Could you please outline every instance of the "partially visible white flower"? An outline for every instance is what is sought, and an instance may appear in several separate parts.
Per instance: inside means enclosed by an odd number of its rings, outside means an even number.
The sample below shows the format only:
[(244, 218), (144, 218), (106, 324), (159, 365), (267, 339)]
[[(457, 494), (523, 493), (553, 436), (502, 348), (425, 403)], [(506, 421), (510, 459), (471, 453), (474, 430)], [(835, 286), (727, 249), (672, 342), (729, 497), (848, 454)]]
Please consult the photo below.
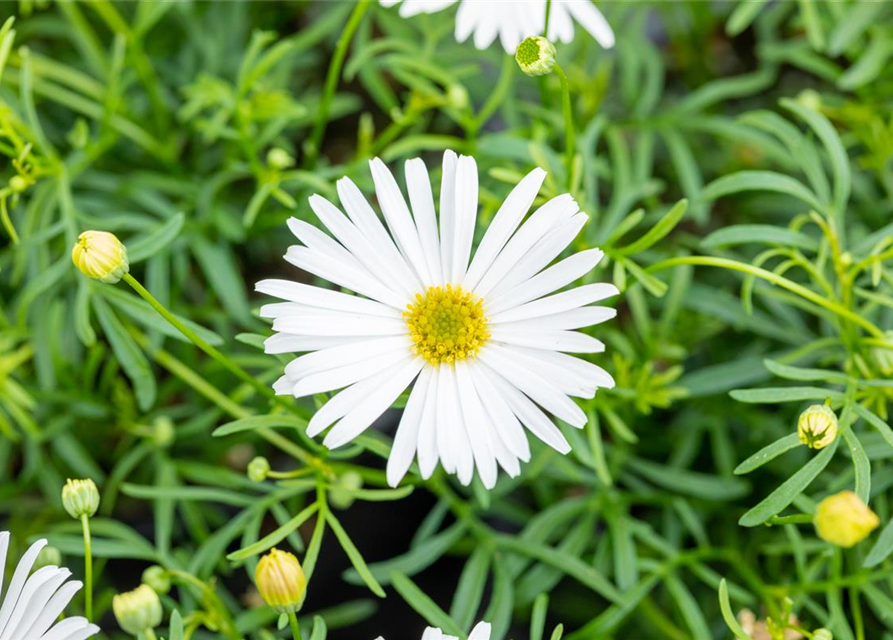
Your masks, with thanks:
[(303, 245), (290, 246), (284, 258), (291, 264), (359, 295), (283, 280), (264, 280), (255, 289), (286, 301), (263, 306), (261, 316), (273, 319), (274, 335), (264, 343), (267, 353), (310, 352), (291, 361), (273, 388), (279, 394), (303, 397), (339, 390), (310, 419), (306, 433), (312, 438), (329, 429), (323, 443), (331, 449), (347, 444), (372, 425), (409, 385), (413, 386), (399, 424), (387, 468), (387, 482), (396, 487), (417, 456), (421, 477), (429, 478), (439, 463), (468, 486), (476, 470), (486, 488), (495, 486), (498, 466), (514, 477), (531, 455), (525, 428), (558, 452), (567, 453), (572, 447), (546, 412), (579, 429), (586, 425), (587, 415), (572, 398), (593, 398), (598, 388), (614, 387), (609, 373), (576, 355), (603, 352), (604, 343), (579, 330), (615, 317), (615, 309), (592, 305), (619, 292), (611, 283), (593, 283), (561, 291), (590, 272), (605, 254), (594, 247), (557, 261), (589, 220), (569, 193), (554, 197), (525, 218), (545, 178), (545, 170), (533, 169), (511, 192), (494, 216), (472, 256), (479, 201), (478, 173), (474, 158), (444, 153), (438, 215), (427, 168), (420, 158), (405, 162), (408, 203), (389, 169), (377, 158), (370, 162), (376, 195), (388, 228), (349, 178), (338, 180), (337, 191), (344, 211), (317, 194), (309, 199), (310, 207), (331, 235), (305, 221), (292, 218), (287, 224)]
[[(50, 565), (42, 567), (28, 577), (40, 551), (47, 545), (47, 540), (39, 540), (31, 546), (18, 563), (7, 589), (3, 595), (0, 610), (0, 637), (12, 640), (85, 640), (99, 632), (99, 627), (82, 617), (69, 617), (53, 625), (73, 596), (83, 585), (78, 581), (66, 582), (71, 574), (69, 570)], [(2, 586), (10, 533), (0, 531), (0, 586)]]
[[(491, 633), (491, 624), (484, 622), (479, 622), (472, 631), (467, 640), (489, 640)], [(458, 640), (457, 637), (444, 634), (441, 629), (429, 627), (425, 630), (421, 640)], [(376, 640), (384, 640), (383, 636), (379, 636)]]
[[(546, 0), (403, 0), (398, 13), (403, 17), (408, 17), (421, 13), (433, 13), (441, 11), (458, 1), (460, 5), (457, 13), (455, 35), (457, 41), (464, 42), (473, 34), (473, 42), (478, 49), (486, 49), (498, 36), (506, 53), (514, 54), (517, 46), (528, 36), (542, 35), (545, 27)], [(613, 31), (604, 17), (591, 0), (552, 0), (548, 34), (544, 35), (551, 41), (571, 42), (574, 37), (574, 20), (586, 29), (605, 49), (613, 47), (615, 40)], [(382, 5), (388, 7), (398, 4), (402, 0), (380, 0)]]

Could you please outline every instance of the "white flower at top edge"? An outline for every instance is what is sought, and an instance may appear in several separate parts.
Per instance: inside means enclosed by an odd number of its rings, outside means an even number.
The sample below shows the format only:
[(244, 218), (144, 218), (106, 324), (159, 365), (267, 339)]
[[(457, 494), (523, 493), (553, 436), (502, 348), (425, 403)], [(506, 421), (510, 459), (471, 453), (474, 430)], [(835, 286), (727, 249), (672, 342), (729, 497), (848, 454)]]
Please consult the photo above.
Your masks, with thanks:
[[(519, 43), (529, 36), (542, 35), (545, 27), (546, 0), (458, 0), (455, 34), (457, 41), (463, 42), (473, 35), (474, 45), (480, 50), (490, 46), (497, 37), (507, 53), (514, 54)], [(575, 21), (588, 31), (604, 48), (612, 48), (615, 42), (614, 32), (592, 0), (552, 0), (548, 34), (544, 35), (551, 41), (571, 42), (574, 37)], [(409, 17), (421, 13), (435, 13), (447, 8), (457, 0), (379, 0), (382, 5), (388, 7), (401, 3), (399, 12), (402, 17)]]
[(590, 305), (619, 293), (612, 284), (594, 283), (555, 293), (590, 272), (604, 255), (599, 249), (586, 249), (549, 266), (571, 243), (588, 220), (570, 195), (555, 196), (524, 220), (547, 174), (541, 169), (532, 170), (512, 191), (496, 213), (472, 258), (478, 203), (478, 175), (474, 158), (444, 153), (438, 217), (427, 169), (422, 159), (411, 159), (404, 163), (409, 205), (388, 168), (377, 157), (369, 164), (387, 229), (350, 178), (338, 180), (337, 190), (344, 212), (317, 194), (309, 199), (310, 207), (331, 235), (308, 223), (292, 218), (288, 226), (304, 245), (290, 246), (285, 257), (289, 263), (359, 295), (283, 280), (259, 281), (256, 290), (287, 301), (263, 306), (260, 315), (273, 319), (274, 334), (265, 343), (267, 353), (310, 352), (291, 361), (273, 388), (279, 394), (301, 397), (341, 389), (310, 420), (307, 432), (312, 438), (330, 427), (323, 444), (338, 448), (360, 435), (415, 381), (398, 428), (387, 469), (388, 482), (396, 487), (417, 455), (421, 475), (428, 479), (438, 463), (468, 485), (476, 468), (486, 488), (496, 484), (497, 464), (514, 477), (531, 455), (524, 427), (562, 454), (571, 450), (567, 440), (543, 410), (580, 429), (588, 419), (571, 397), (592, 398), (599, 387), (612, 387), (615, 381), (601, 367), (567, 354), (601, 353), (604, 343), (577, 330), (615, 317), (615, 309)]
[[(467, 640), (489, 640), (491, 633), (491, 626), (489, 623), (481, 622), (474, 627)], [(444, 634), (441, 629), (429, 627), (425, 630), (421, 640), (458, 640), (457, 637)], [(376, 640), (384, 640), (383, 636), (379, 636)]]
[[(54, 566), (44, 566), (28, 576), (40, 551), (47, 544), (47, 540), (39, 540), (28, 549), (19, 562), (3, 595), (0, 607), (0, 638), (7, 640), (85, 640), (99, 632), (99, 628), (82, 617), (69, 617), (53, 625), (73, 596), (83, 585), (78, 581), (67, 581), (71, 574), (67, 569)], [(0, 531), (0, 587), (2, 587), (10, 534)]]

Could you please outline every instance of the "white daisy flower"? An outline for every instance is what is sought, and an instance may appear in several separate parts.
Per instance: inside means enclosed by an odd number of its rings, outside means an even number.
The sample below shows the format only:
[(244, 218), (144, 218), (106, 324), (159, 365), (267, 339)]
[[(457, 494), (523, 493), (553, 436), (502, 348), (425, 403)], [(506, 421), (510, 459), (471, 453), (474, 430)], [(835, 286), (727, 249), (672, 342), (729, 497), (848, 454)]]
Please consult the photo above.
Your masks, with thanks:
[[(462, 43), (473, 34), (474, 45), (479, 49), (487, 49), (498, 36), (507, 54), (514, 54), (516, 48), (527, 36), (542, 35), (545, 28), (546, 0), (460, 0), (456, 19), (455, 38)], [(571, 42), (574, 37), (574, 20), (586, 29), (604, 49), (613, 47), (615, 40), (613, 31), (598, 8), (589, 0), (552, 0), (547, 38), (552, 41)], [(408, 17), (421, 13), (436, 13), (454, 4), (457, 0), (403, 0), (398, 13), (403, 17)], [(398, 4), (401, 0), (379, 0), (382, 5), (388, 7)]]
[(602, 368), (566, 353), (600, 353), (604, 343), (577, 330), (615, 317), (615, 309), (589, 305), (619, 293), (612, 284), (596, 283), (554, 293), (592, 271), (604, 254), (598, 249), (588, 249), (549, 266), (573, 240), (588, 219), (567, 193), (549, 200), (521, 224), (546, 175), (542, 168), (531, 171), (512, 191), (494, 217), (471, 260), (478, 204), (478, 175), (474, 159), (447, 151), (444, 155), (438, 219), (426, 165), (418, 158), (405, 163), (409, 207), (389, 169), (377, 158), (370, 163), (377, 196), (388, 230), (351, 180), (342, 177), (336, 188), (346, 214), (318, 194), (309, 198), (310, 207), (332, 235), (293, 217), (287, 225), (304, 245), (291, 246), (284, 257), (291, 264), (360, 295), (353, 295), (280, 279), (258, 282), (256, 290), (287, 301), (263, 306), (260, 315), (273, 319), (274, 335), (266, 340), (266, 353), (310, 352), (291, 361), (274, 387), (276, 393), (301, 397), (341, 389), (310, 420), (307, 432), (312, 438), (332, 425), (323, 443), (332, 449), (344, 445), (366, 430), (415, 379), (396, 434), (387, 469), (388, 483), (396, 487), (417, 454), (422, 477), (429, 478), (438, 462), (467, 486), (476, 468), (486, 487), (496, 484), (497, 464), (513, 477), (520, 472), (519, 460), (528, 461), (531, 453), (523, 427), (563, 454), (571, 450), (567, 440), (542, 409), (581, 429), (588, 417), (570, 397), (592, 398), (599, 387), (613, 387), (613, 379)]
[[(0, 610), (0, 640), (84, 640), (99, 632), (99, 628), (82, 617), (69, 617), (53, 625), (73, 596), (83, 585), (78, 581), (66, 582), (71, 574), (69, 570), (53, 566), (42, 567), (29, 576), (30, 571), (42, 548), (47, 544), (47, 540), (40, 540), (31, 546), (18, 563), (7, 589), (3, 595)], [(0, 588), (3, 583), (3, 576), (10, 536), (9, 532), (0, 532)]]
[[(491, 633), (491, 624), (480, 621), (474, 628), (468, 638), (468, 640), (489, 640)], [(444, 634), (441, 629), (429, 627), (425, 631), (421, 640), (458, 640), (457, 636), (452, 636)], [(376, 640), (384, 640), (383, 636), (379, 636)]]

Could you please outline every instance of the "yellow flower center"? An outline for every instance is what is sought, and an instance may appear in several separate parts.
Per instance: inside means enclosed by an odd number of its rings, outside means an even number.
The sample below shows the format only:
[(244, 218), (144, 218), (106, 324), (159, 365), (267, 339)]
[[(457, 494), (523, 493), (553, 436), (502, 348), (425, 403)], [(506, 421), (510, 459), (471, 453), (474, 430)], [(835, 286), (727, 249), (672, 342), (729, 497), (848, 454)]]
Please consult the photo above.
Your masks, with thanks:
[(483, 300), (457, 286), (446, 285), (446, 287), (430, 287), (422, 294), (416, 294), (415, 300), (407, 306), (407, 310), (403, 313), (411, 337), (414, 343), (413, 352), (423, 357), (432, 365), (437, 365), (476, 356), (480, 348), (486, 343), (490, 336), (487, 326), (487, 320), (483, 313)]

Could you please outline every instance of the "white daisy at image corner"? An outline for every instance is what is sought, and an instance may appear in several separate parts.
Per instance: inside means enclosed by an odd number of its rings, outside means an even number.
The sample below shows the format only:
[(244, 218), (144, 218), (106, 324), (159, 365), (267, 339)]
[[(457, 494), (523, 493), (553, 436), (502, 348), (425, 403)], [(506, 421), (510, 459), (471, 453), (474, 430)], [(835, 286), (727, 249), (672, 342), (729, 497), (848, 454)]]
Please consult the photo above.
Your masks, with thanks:
[[(479, 622), (468, 636), (468, 640), (489, 640), (491, 633), (491, 626), (489, 623)], [(441, 629), (428, 627), (420, 640), (458, 640), (457, 636), (451, 636), (443, 633)], [(385, 640), (381, 635), (375, 640)]]
[(272, 319), (274, 334), (264, 342), (267, 354), (309, 352), (291, 361), (273, 387), (277, 394), (299, 398), (342, 389), (311, 417), (306, 433), (312, 438), (330, 427), (323, 444), (337, 449), (360, 435), (415, 381), (401, 417), (387, 467), (388, 484), (396, 487), (417, 456), (421, 477), (429, 478), (439, 462), (467, 486), (476, 470), (487, 489), (495, 485), (498, 465), (513, 477), (520, 473), (520, 461), (530, 461), (530, 450), (524, 427), (558, 452), (567, 453), (571, 446), (543, 409), (574, 427), (583, 428), (588, 417), (570, 397), (593, 398), (598, 388), (612, 388), (615, 382), (604, 369), (571, 354), (602, 353), (604, 343), (576, 330), (614, 318), (616, 310), (591, 304), (618, 294), (614, 284), (594, 283), (557, 292), (590, 272), (604, 256), (600, 249), (588, 249), (549, 265), (568, 247), (589, 219), (569, 194), (553, 197), (524, 220), (547, 174), (537, 167), (521, 180), (498, 209), (471, 258), (478, 206), (478, 174), (474, 158), (444, 153), (438, 217), (427, 169), (421, 158), (405, 161), (409, 206), (387, 166), (376, 157), (370, 163), (376, 194), (387, 228), (353, 182), (345, 177), (337, 182), (337, 193), (346, 214), (318, 194), (309, 198), (310, 207), (331, 235), (304, 221), (292, 218), (287, 225), (302, 244), (289, 247), (284, 259), (292, 265), (359, 295), (283, 280), (263, 280), (255, 290), (286, 301), (262, 306), (261, 316)]
[[(476, 49), (486, 49), (498, 38), (507, 53), (514, 54), (517, 46), (528, 36), (544, 34), (547, 0), (379, 0), (382, 6), (391, 7), (399, 3), (399, 16), (406, 18), (422, 13), (435, 13), (446, 9), (458, 1), (459, 5), (456, 18), (455, 35), (457, 41), (464, 42), (471, 36)], [(552, 0), (547, 39), (567, 43), (573, 41), (575, 30), (574, 22), (578, 23), (604, 48), (612, 48), (616, 42), (612, 28), (592, 0)]]
[[(28, 549), (19, 562), (3, 595), (0, 607), (0, 637), (11, 640), (84, 640), (95, 635), (101, 629), (82, 617), (69, 617), (53, 625), (82, 584), (78, 581), (67, 581), (71, 574), (68, 569), (52, 566), (41, 567), (28, 577), (41, 550), (47, 544), (47, 540), (38, 540)], [(0, 531), (0, 587), (2, 587), (10, 534)]]

